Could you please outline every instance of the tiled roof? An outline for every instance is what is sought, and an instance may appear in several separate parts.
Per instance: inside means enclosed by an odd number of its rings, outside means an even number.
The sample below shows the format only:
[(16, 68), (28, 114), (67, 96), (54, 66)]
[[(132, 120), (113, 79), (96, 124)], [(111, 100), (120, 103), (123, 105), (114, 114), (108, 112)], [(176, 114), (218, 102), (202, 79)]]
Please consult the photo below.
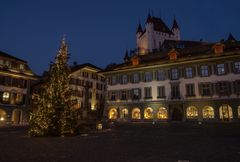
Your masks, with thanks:
[[(170, 61), (168, 55), (168, 53), (170, 50), (166, 51), (164, 51), (152, 53), (145, 55), (139, 55), (140, 63), (139, 65), (135, 66), (132, 65), (131, 61), (129, 62), (114, 65), (109, 68), (104, 70), (103, 72), (112, 71), (122, 69), (127, 69), (135, 67), (138, 67), (156, 64), (160, 62), (166, 62)], [(174, 49), (179, 53), (178, 58), (179, 59), (186, 59), (199, 58), (203, 56), (205, 57), (210, 56), (214, 53), (213, 49), (213, 45), (216, 43), (206, 43), (186, 41), (186, 42), (190, 44), (193, 43), (194, 45), (195, 46), (190, 46), (190, 45), (184, 48)], [(231, 42), (227, 41), (223, 43), (225, 45), (224, 52), (239, 52), (240, 50), (240, 42)]]

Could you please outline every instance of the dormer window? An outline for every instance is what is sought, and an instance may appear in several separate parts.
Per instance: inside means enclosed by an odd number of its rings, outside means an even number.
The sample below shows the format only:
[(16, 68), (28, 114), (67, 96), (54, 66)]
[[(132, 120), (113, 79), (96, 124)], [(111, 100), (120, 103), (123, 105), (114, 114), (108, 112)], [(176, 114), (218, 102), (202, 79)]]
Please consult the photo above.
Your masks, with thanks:
[(225, 45), (221, 43), (217, 43), (213, 46), (214, 52), (214, 53), (219, 55), (219, 54), (223, 53)]
[(139, 63), (139, 57), (135, 55), (135, 56), (132, 57), (132, 65), (138, 65)]
[(20, 70), (24, 70), (25, 68), (26, 67), (22, 64), (20, 64)]
[(177, 58), (178, 52), (174, 49), (172, 50), (168, 53), (168, 55), (170, 60), (177, 60)]
[(5, 61), (5, 65), (8, 67), (10, 67), (10, 62), (9, 61)]

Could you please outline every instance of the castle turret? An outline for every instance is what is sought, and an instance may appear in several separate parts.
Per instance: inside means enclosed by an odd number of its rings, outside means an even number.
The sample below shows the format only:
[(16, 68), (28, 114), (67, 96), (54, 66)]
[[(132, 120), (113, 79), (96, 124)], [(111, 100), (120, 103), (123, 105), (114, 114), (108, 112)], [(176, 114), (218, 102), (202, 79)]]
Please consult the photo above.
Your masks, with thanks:
[(174, 18), (173, 23), (171, 31), (172, 31), (176, 40), (180, 40), (180, 29), (176, 20), (174, 16)]

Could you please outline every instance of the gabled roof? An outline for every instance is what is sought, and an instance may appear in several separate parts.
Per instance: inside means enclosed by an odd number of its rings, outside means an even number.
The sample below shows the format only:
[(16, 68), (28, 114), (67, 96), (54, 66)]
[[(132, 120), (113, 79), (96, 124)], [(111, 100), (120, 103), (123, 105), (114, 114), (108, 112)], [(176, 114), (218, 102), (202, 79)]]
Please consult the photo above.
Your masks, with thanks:
[(95, 69), (99, 71), (103, 70), (102, 69), (96, 66), (89, 63), (86, 63), (82, 64), (71, 66), (71, 72), (74, 72), (78, 70), (83, 68), (88, 67)]
[(7, 58), (8, 58), (20, 61), (26, 63), (27, 63), (27, 61), (20, 59), (9, 54), (2, 51), (0, 51), (0, 56)]

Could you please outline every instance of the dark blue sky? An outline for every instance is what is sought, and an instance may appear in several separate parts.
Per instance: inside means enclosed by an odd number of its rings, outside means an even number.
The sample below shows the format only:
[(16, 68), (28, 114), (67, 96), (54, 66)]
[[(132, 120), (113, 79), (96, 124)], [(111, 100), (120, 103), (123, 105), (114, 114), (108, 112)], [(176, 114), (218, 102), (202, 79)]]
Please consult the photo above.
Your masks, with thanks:
[(135, 33), (139, 20), (144, 24), (149, 9), (153, 10), (154, 16), (161, 16), (168, 25), (172, 25), (172, 20), (175, 14), (181, 30), (181, 38), (188, 40), (197, 40), (202, 39), (206, 41), (217, 41), (228, 36), (229, 31), (236, 37), (234, 38), (240, 39), (240, 20), (239, 22), (240, 13), (239, 8), (240, 4), (239, 0), (181, 0), (118, 0), (84, 0), (63, 0), (7, 0), (0, 2), (1, 9), (0, 12), (0, 50), (4, 51), (15, 56), (28, 61), (30, 66), (35, 73), (40, 74), (48, 68), (49, 62), (53, 60), (58, 49), (62, 37), (65, 33), (69, 44), (71, 56), (70, 63), (74, 60), (80, 63), (89, 62), (103, 68), (108, 64), (114, 62), (121, 63), (124, 55), (126, 48), (131, 49), (135, 48)]

